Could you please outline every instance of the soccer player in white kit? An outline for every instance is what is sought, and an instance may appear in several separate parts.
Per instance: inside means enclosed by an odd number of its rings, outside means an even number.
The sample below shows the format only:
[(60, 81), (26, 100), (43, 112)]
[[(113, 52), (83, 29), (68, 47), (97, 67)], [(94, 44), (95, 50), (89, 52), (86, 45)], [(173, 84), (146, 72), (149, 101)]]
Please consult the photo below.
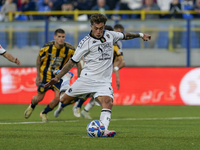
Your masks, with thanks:
[(146, 34), (140, 33), (122, 33), (111, 31), (103, 31), (107, 20), (107, 17), (102, 14), (94, 14), (90, 17), (91, 27), (91, 32), (81, 40), (73, 56), (65, 65), (60, 72), (56, 77), (51, 79), (44, 87), (48, 87), (56, 83), (60, 80), (62, 76), (66, 74), (74, 65), (80, 61), (82, 56), (84, 56), (85, 64), (80, 76), (70, 87), (61, 98), (60, 100), (63, 105), (65, 105), (71, 102), (77, 97), (84, 98), (87, 94), (92, 93), (94, 98), (101, 103), (102, 108), (100, 116), (100, 121), (105, 125), (105, 130), (104, 137), (112, 137), (117, 133), (114, 131), (109, 131), (108, 128), (110, 122), (111, 116), (111, 111), (113, 104), (112, 105), (113, 99), (113, 92), (111, 84), (112, 80), (113, 64), (113, 44), (117, 41), (122, 39), (126, 40), (135, 38), (140, 37), (146, 41), (152, 37)]
[(2, 55), (7, 59), (12, 62), (18, 64), (16, 65), (21, 65), (20, 61), (16, 58), (15, 58), (10, 54), (0, 45), (0, 55)]

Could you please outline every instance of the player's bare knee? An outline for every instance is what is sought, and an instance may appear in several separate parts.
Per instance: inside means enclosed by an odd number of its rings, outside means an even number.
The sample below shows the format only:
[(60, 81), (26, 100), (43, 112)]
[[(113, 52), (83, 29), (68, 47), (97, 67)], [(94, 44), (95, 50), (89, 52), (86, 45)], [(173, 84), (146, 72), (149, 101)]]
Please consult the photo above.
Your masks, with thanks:
[(107, 99), (103, 99), (101, 102), (103, 108), (106, 108), (111, 109), (113, 105), (112, 100), (111, 98), (105, 98)]

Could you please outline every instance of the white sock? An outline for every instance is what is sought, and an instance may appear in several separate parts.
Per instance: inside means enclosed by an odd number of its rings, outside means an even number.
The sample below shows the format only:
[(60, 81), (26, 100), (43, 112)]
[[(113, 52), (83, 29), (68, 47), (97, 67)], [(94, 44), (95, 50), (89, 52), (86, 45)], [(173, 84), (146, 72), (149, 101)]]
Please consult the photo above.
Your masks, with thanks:
[(68, 74), (66, 74), (62, 77), (63, 81), (63, 82), (67, 80), (69, 80), (70, 82), (71, 76), (71, 75), (67, 73)]
[(104, 124), (105, 128), (105, 130), (108, 130), (108, 128), (111, 118), (111, 110), (109, 109), (102, 109), (100, 117), (100, 121)]
[(91, 101), (84, 107), (84, 111), (88, 112), (94, 105), (94, 101), (95, 100)]

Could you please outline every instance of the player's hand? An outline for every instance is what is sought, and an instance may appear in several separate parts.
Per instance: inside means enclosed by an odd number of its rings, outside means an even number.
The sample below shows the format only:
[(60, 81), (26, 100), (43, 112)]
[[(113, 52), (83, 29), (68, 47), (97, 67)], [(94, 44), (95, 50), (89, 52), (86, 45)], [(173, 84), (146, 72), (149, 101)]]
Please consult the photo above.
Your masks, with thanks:
[(117, 90), (119, 90), (120, 86), (120, 80), (118, 79), (116, 79)]
[(16, 57), (15, 62), (17, 65), (21, 65), (20, 61), (19, 61)]
[(37, 76), (35, 80), (36, 85), (39, 86), (39, 82), (41, 81), (41, 77), (39, 76)]
[(50, 87), (58, 82), (58, 79), (56, 78), (52, 78), (49, 82), (44, 85), (45, 89), (47, 87)]
[(143, 34), (145, 35), (141, 38), (145, 41), (151, 40), (151, 35), (145, 34)]

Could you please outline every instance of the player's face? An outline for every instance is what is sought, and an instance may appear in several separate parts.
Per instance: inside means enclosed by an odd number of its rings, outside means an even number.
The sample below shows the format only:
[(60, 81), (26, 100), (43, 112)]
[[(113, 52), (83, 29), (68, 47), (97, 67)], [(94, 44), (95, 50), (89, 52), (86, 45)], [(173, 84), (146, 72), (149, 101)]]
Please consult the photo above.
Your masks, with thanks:
[(95, 23), (94, 22), (92, 26), (91, 24), (92, 34), (95, 38), (101, 38), (103, 35), (103, 33), (105, 25), (103, 22), (98, 24)]
[(63, 33), (58, 33), (55, 35), (54, 36), (55, 41), (58, 46), (63, 46), (65, 41), (65, 34)]

